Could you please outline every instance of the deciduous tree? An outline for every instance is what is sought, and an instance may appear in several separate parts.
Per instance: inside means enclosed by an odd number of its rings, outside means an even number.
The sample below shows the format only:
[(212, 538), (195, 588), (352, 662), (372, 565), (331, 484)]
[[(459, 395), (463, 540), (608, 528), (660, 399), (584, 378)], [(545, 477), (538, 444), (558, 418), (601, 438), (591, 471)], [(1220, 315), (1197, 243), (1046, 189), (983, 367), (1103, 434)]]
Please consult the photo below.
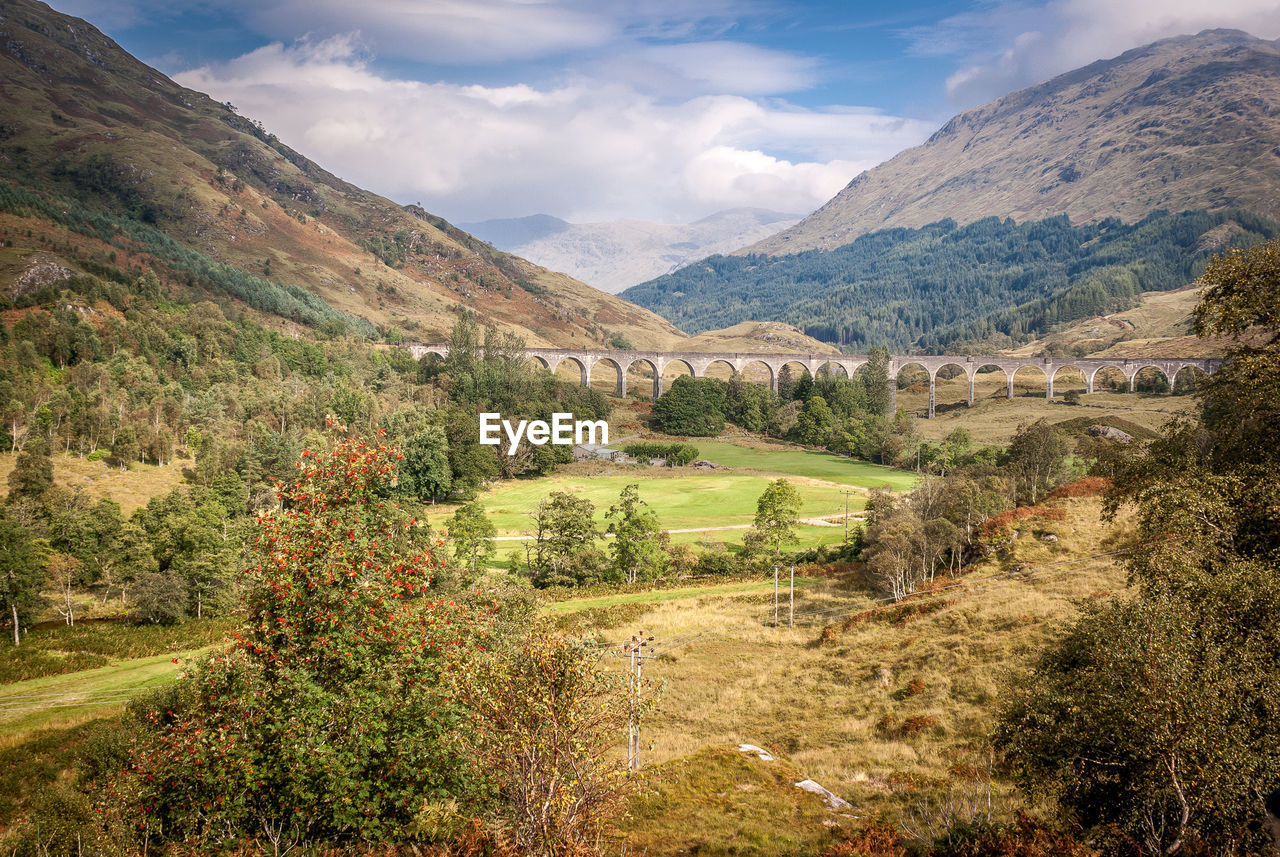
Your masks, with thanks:
[(624, 487), (617, 503), (610, 507), (605, 517), (608, 521), (607, 532), (615, 537), (609, 545), (613, 566), (629, 584), (656, 574), (663, 556), (660, 546), (661, 529), (656, 515), (639, 496), (637, 484), (631, 484)]
[(455, 560), (466, 564), (472, 575), (478, 575), (482, 565), (492, 557), (496, 550), (493, 539), (496, 535), (496, 528), (487, 516), (483, 505), (478, 501), (473, 501), (458, 508), (445, 525), (448, 536), (453, 545)]
[(802, 502), (799, 492), (785, 478), (779, 478), (770, 484), (758, 499), (753, 528), (763, 542), (773, 553), (776, 559), (780, 559), (783, 546), (798, 541), (796, 530), (798, 515)]

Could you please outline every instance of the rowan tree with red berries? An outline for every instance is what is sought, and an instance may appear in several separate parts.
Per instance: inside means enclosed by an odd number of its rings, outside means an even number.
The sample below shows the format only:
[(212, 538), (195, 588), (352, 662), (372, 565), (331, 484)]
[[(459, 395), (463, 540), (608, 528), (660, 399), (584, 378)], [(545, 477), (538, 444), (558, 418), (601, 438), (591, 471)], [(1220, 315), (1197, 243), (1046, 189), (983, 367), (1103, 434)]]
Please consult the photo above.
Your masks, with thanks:
[(295, 483), (277, 490), (281, 509), (260, 519), (256, 564), (245, 572), (246, 625), (230, 646), (197, 662), (174, 687), (137, 712), (146, 726), (134, 740), (128, 773), (111, 784), (116, 812), (136, 820), (137, 836), (157, 844), (178, 841), (197, 846), (225, 839), (252, 839), (277, 855), (309, 841), (373, 841), (400, 838), (424, 803), (449, 797), (466, 809), (480, 804), (490, 788), (456, 741), (468, 718), (454, 691), (471, 651), (486, 643), (488, 620), (482, 612), (440, 595), (431, 585), (438, 563), (415, 535), (414, 522), (390, 498), (399, 452), (350, 438), (321, 453), (303, 452)]

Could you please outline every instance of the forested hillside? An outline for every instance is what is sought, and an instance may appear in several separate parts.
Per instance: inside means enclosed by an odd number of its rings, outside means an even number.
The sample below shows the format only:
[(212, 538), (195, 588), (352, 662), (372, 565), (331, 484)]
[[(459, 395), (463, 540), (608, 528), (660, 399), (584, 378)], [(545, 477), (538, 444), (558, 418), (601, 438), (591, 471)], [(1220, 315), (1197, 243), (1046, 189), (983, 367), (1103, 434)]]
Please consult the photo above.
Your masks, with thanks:
[(91, 25), (31, 0), (13, 0), (0, 7), (0, 97), (5, 105), (0, 125), (0, 282), (11, 298), (34, 287), (114, 268), (133, 278), (150, 269), (160, 280), (163, 295), (216, 302), (230, 316), (249, 308), (267, 326), (292, 332), (332, 321), (364, 336), (438, 340), (447, 334), (460, 312), (471, 310), (536, 344), (604, 343), (621, 330), (634, 342), (658, 348), (681, 335), (660, 319), (576, 281), (490, 247), (415, 205), (403, 206), (340, 179), (279, 140), (265, 125), (169, 79), (135, 59)]
[(1230, 246), (1247, 246), (1280, 234), (1280, 226), (1265, 217), (1236, 211), (1155, 213), (1132, 225), (1115, 218), (1074, 226), (1066, 216), (1025, 223), (991, 217), (963, 226), (950, 219), (917, 229), (892, 229), (872, 233), (832, 251), (814, 250), (787, 256), (717, 256), (623, 292), (623, 297), (660, 314), (693, 333), (751, 319), (775, 319), (793, 324), (809, 335), (859, 352), (873, 346), (939, 351), (964, 347), (1001, 348), (1034, 339), (1055, 324), (1126, 309), (1141, 292), (1178, 288), (1196, 279), (1211, 256)]

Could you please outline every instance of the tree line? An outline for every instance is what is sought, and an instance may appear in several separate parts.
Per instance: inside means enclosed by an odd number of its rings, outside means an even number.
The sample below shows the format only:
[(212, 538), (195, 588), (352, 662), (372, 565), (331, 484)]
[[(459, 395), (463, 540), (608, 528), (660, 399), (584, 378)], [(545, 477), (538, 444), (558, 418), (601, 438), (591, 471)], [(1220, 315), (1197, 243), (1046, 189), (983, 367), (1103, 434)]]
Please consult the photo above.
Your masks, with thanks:
[(1244, 210), (1217, 211), (1155, 212), (1129, 225), (1115, 218), (1074, 226), (1066, 216), (1022, 223), (991, 217), (962, 226), (948, 219), (916, 229), (897, 228), (866, 234), (835, 250), (814, 250), (782, 256), (715, 256), (622, 292), (624, 298), (660, 314), (691, 333), (726, 327), (752, 318), (789, 322), (814, 337), (857, 353), (875, 346), (940, 353), (960, 347), (1000, 348), (1028, 341), (1046, 333), (1053, 325), (1129, 308), (1143, 291), (1180, 288), (1195, 279), (1221, 245), (1204, 239), (1209, 232), (1229, 226), (1228, 246), (1247, 246), (1280, 235), (1280, 225)]

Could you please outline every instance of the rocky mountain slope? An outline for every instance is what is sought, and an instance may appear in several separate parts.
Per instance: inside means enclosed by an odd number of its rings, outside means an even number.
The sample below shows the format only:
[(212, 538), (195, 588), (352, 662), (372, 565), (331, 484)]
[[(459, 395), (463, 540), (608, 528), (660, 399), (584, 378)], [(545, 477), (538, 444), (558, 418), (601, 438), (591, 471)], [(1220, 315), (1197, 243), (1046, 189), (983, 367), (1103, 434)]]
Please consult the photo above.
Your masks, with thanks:
[(1066, 214), (1076, 223), (1115, 217), (1133, 223), (1154, 210), (1243, 208), (1274, 219), (1280, 215), (1280, 45), (1238, 31), (1217, 30), (1155, 42), (1005, 96), (956, 116), (924, 143), (859, 176), (826, 205), (791, 228), (742, 251), (779, 255), (841, 246), (868, 232), (893, 227), (919, 227), (948, 217), (964, 225), (988, 216), (1010, 217), (1020, 222)]
[(659, 317), (559, 274), (496, 250), (416, 206), (405, 207), (343, 181), (283, 143), (259, 123), (238, 115), (234, 108), (182, 87), (135, 59), (91, 25), (31, 0), (5, 0), (0, 9), (0, 262), (9, 296), (37, 279), (46, 285), (81, 272), (155, 272), (165, 290), (185, 298), (212, 299), (282, 327), (333, 320), (364, 333), (436, 340), (448, 331), (460, 312), (469, 310), (538, 344), (604, 343), (621, 332), (639, 346), (665, 347), (683, 335)]
[(727, 253), (797, 223), (799, 216), (752, 208), (725, 210), (689, 224), (664, 224), (632, 219), (595, 223), (575, 224), (546, 215), (460, 224), (460, 228), (504, 250), (612, 293), (672, 271), (713, 254)]

